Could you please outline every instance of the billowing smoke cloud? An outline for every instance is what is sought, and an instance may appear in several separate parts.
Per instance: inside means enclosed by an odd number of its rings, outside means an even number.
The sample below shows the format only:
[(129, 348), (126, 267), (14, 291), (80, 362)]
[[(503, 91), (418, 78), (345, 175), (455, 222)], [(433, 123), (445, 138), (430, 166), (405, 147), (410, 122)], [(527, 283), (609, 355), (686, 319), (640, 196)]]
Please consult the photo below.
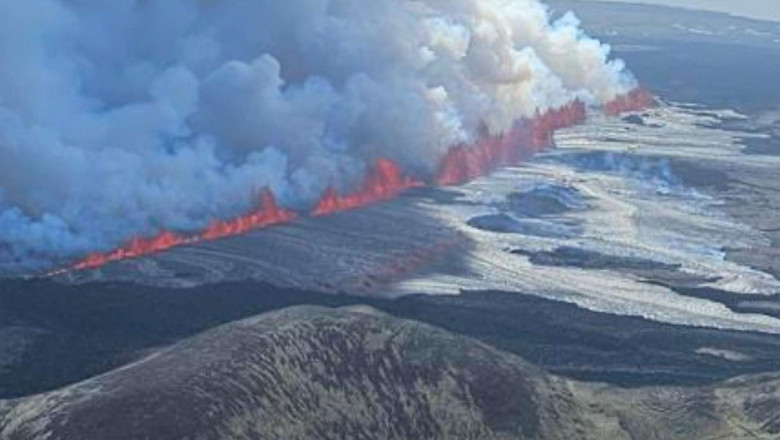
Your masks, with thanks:
[(136, 234), (151, 234), (162, 228), (181, 230), (201, 228), (211, 219), (239, 214), (252, 206), (259, 191), (268, 186), (285, 205), (307, 206), (331, 184), (345, 188), (361, 178), (367, 163), (380, 156), (391, 158), (421, 176), (431, 172), (450, 146), (507, 131), (515, 121), (578, 99), (597, 106), (635, 87), (622, 62), (608, 60), (609, 48), (583, 34), (571, 13), (551, 23), (548, 8), (534, 0), (0, 0), (0, 271), (26, 270), (93, 250), (109, 248)]

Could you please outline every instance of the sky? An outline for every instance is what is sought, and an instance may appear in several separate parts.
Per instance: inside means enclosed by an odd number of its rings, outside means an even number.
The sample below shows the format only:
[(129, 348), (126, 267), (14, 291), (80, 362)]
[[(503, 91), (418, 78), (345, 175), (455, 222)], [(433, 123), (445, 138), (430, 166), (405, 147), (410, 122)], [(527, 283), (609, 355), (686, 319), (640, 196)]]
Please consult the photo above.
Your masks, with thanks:
[(729, 13), (759, 19), (780, 21), (780, 0), (602, 0), (605, 1), (615, 1), (652, 4), (681, 7), (696, 9), (702, 9)]

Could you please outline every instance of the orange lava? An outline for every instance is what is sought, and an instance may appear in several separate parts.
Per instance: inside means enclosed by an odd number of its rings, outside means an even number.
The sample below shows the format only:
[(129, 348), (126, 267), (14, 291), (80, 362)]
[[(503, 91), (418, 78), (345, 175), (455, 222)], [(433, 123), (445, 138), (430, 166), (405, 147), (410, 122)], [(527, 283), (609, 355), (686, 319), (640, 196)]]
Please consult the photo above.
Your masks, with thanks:
[(127, 244), (108, 253), (93, 253), (73, 265), (71, 269), (78, 270), (94, 269), (105, 265), (112, 262), (133, 258), (137, 258), (146, 255), (170, 249), (177, 246), (194, 242), (195, 240), (169, 231), (165, 231), (152, 238), (147, 238), (139, 237), (131, 239)]
[(295, 212), (278, 207), (273, 193), (269, 190), (264, 190), (261, 195), (259, 207), (246, 215), (228, 221), (215, 220), (201, 233), (193, 235), (183, 235), (168, 231), (164, 231), (151, 238), (138, 237), (130, 240), (127, 244), (107, 253), (94, 253), (77, 262), (71, 266), (72, 270), (96, 269), (109, 263), (143, 256), (161, 252), (179, 246), (218, 239), (241, 234), (257, 229), (281, 223), (291, 222), (296, 216)]
[(230, 220), (215, 220), (199, 235), (198, 239), (202, 241), (209, 241), (232, 236), (243, 234), (255, 229), (258, 229), (281, 223), (288, 223), (295, 219), (297, 215), (294, 211), (283, 209), (279, 207), (273, 194), (270, 190), (264, 190), (261, 195), (259, 208), (243, 216)]
[(414, 179), (403, 175), (398, 164), (391, 160), (381, 158), (376, 161), (374, 166), (368, 173), (360, 190), (347, 195), (339, 195), (336, 189), (332, 187), (328, 188), (310, 215), (314, 216), (322, 216), (349, 210), (392, 198), (410, 188), (424, 186), (423, 182)]
[(604, 113), (609, 116), (618, 116), (624, 113), (643, 110), (653, 107), (656, 103), (654, 96), (648, 90), (641, 88), (637, 88), (626, 94), (620, 96), (605, 105), (603, 109)]
[[(551, 111), (518, 125), (507, 134), (497, 137), (489, 137), (473, 145), (454, 146), (443, 158), (434, 183), (441, 186), (458, 185), (488, 174), (498, 167), (517, 164), (525, 157), (551, 146), (554, 131), (584, 122), (586, 115), (585, 105), (578, 100), (566, 106)], [(293, 221), (297, 216), (296, 212), (279, 207), (272, 192), (266, 189), (261, 195), (258, 208), (247, 214), (230, 220), (215, 220), (204, 230), (196, 234), (180, 234), (169, 231), (164, 231), (151, 238), (137, 237), (115, 250), (104, 253), (93, 253), (65, 269), (53, 272), (47, 275), (58, 275), (73, 270), (96, 269), (109, 263), (156, 253), (179, 246), (214, 240), (243, 234), (256, 229)], [(423, 182), (404, 175), (398, 164), (388, 159), (378, 159), (367, 175), (360, 190), (347, 195), (340, 195), (335, 188), (328, 188), (310, 215), (321, 216), (361, 207), (392, 198), (410, 188), (424, 186)], [(656, 104), (653, 95), (645, 89), (637, 89), (606, 104), (602, 110), (610, 117), (651, 107)]]
[(578, 100), (568, 105), (559, 109), (549, 111), (523, 124), (518, 125), (508, 133), (499, 137), (489, 137), (474, 145), (452, 147), (443, 159), (436, 177), (436, 183), (441, 186), (451, 186), (461, 184), (490, 173), (498, 167), (517, 164), (525, 157), (552, 145), (552, 134), (556, 130), (582, 123), (586, 117), (586, 109), (584, 104)]

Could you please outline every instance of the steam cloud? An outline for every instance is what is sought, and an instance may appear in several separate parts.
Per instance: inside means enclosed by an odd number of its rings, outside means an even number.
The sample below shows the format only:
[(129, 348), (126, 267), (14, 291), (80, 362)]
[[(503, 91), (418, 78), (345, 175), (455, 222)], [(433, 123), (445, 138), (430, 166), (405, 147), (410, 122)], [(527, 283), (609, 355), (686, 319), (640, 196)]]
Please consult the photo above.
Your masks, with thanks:
[(601, 105), (636, 86), (621, 60), (609, 61), (609, 47), (584, 35), (572, 13), (552, 21), (547, 7), (534, 0), (0, 0), (0, 273), (28, 270), (91, 251), (108, 249), (136, 234), (152, 234), (161, 229), (190, 230), (204, 227), (211, 219), (239, 214), (252, 207), (261, 188), (269, 187), (286, 206), (310, 206), (330, 184), (344, 189), (362, 178), (366, 165), (378, 157), (389, 157), (420, 176), (430, 175), (449, 147), (509, 130), (516, 121), (579, 99), (591, 105)]

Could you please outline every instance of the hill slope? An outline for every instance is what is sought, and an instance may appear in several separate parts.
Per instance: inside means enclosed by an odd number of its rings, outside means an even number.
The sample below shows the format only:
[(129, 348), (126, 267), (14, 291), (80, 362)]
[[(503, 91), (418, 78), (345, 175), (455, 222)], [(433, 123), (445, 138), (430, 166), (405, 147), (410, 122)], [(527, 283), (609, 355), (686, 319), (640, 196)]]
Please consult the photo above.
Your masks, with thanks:
[(184, 341), (134, 364), (54, 392), (0, 404), (0, 438), (5, 439), (312, 439), (346, 438), (361, 439), (486, 439), (717, 438), (769, 438), (778, 432), (780, 393), (772, 377), (744, 379), (713, 388), (619, 390), (567, 381), (547, 374), (516, 357), (475, 341), (414, 322), (395, 319), (370, 309), (330, 309), (314, 307), (296, 307), (225, 325)]

